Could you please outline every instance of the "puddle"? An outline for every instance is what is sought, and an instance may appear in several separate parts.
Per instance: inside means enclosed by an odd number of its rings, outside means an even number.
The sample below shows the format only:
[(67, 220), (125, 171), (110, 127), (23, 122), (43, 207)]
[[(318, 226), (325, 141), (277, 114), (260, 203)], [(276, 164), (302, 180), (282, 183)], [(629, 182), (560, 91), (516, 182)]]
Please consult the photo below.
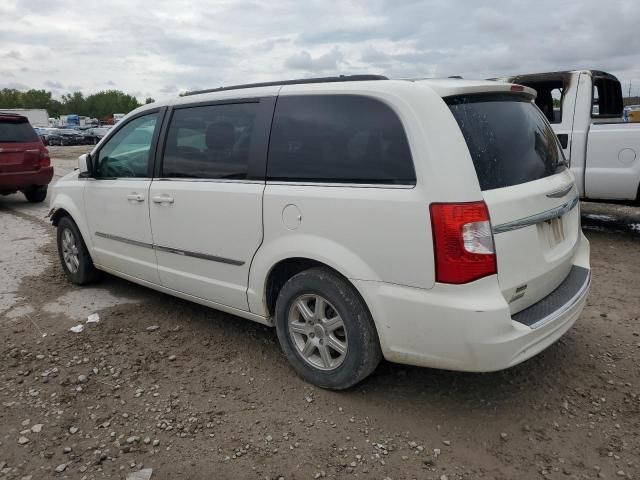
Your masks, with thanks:
[(640, 238), (640, 218), (635, 215), (611, 215), (601, 214), (583, 213), (582, 218), (582, 225), (584, 229), (593, 230), (616, 233), (627, 233)]

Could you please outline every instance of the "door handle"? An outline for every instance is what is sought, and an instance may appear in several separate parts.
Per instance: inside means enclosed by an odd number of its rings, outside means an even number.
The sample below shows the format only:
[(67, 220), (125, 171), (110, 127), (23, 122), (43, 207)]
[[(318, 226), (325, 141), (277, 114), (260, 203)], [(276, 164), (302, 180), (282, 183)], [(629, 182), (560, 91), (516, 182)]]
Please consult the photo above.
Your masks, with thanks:
[(166, 195), (162, 195), (158, 196), (155, 196), (151, 198), (154, 203), (161, 204), (165, 203), (172, 204), (174, 203), (174, 198), (170, 196)]
[(139, 202), (143, 202), (144, 200), (144, 196), (141, 194), (136, 193), (132, 193), (128, 195), (127, 196), (127, 200), (131, 200)]

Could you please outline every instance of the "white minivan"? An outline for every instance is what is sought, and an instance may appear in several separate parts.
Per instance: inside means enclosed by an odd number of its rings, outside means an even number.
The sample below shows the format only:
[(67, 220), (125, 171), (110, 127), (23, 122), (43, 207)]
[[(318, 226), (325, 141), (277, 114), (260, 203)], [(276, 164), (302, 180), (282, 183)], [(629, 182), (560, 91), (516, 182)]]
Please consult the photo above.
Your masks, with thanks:
[(281, 347), (295, 370), (306, 380), (324, 388), (345, 389), (369, 375), (381, 360), (453, 370), (490, 371), (507, 368), (532, 357), (559, 339), (573, 324), (584, 307), (590, 283), (589, 244), (581, 232), (578, 193), (553, 129), (533, 102), (534, 91), (516, 84), (459, 80), (392, 80), (377, 76), (346, 76), (228, 87), (192, 93), (165, 103), (146, 105), (130, 113), (88, 154), (79, 158), (79, 169), (62, 178), (54, 187), (51, 206), (62, 266), (71, 282), (82, 285), (95, 279), (97, 270), (276, 328)]

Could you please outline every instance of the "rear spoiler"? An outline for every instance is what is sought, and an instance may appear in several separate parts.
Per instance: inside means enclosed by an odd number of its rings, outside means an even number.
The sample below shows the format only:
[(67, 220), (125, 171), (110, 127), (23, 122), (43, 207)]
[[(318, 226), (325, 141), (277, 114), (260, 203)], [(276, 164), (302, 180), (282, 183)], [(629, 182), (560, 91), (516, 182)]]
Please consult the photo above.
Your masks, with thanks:
[(486, 81), (464, 81), (464, 80), (444, 82), (430, 81), (427, 80), (424, 82), (443, 98), (455, 96), (461, 96), (477, 94), (498, 93), (513, 93), (527, 96), (532, 100), (536, 99), (537, 93), (534, 89), (518, 84), (492, 80)]

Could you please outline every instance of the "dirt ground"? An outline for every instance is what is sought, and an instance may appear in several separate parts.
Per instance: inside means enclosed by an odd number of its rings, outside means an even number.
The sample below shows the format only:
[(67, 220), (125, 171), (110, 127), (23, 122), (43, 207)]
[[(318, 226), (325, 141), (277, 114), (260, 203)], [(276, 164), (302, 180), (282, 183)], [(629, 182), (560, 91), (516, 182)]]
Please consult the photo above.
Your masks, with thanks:
[[(28, 205), (20, 195), (0, 197), (0, 468), (0, 479), (122, 479), (143, 468), (153, 468), (153, 479), (305, 479), (346, 477), (381, 479), (551, 479), (640, 478), (640, 207), (586, 203), (582, 205), (584, 227), (592, 248), (593, 285), (586, 310), (568, 334), (542, 354), (508, 371), (486, 374), (466, 374), (383, 363), (371, 377), (353, 389), (338, 393), (315, 388), (298, 379), (279, 350), (275, 332), (266, 327), (159, 293), (110, 276), (90, 288), (76, 288), (65, 279), (55, 251), (55, 230), (43, 219), (48, 207)], [(70, 171), (83, 147), (51, 148), (58, 174)], [(96, 311), (101, 319), (77, 334), (68, 330)]]

